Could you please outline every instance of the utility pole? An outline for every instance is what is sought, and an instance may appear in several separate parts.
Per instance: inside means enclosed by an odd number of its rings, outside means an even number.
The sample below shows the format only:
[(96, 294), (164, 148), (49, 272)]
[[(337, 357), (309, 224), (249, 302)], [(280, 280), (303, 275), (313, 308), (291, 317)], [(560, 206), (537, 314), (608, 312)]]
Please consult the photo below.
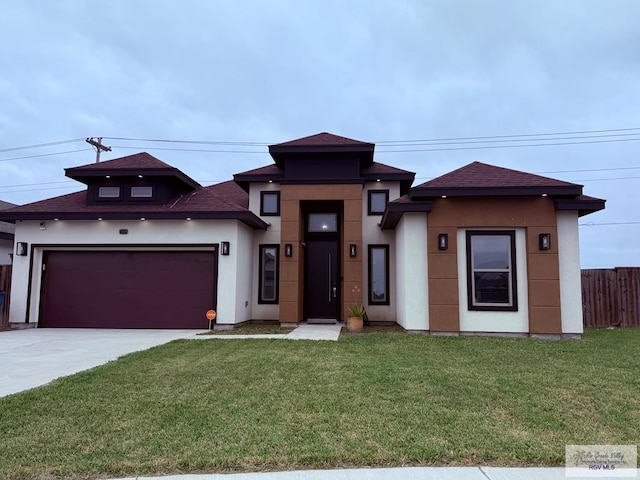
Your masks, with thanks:
[(102, 144), (102, 138), (104, 137), (98, 137), (96, 142), (93, 137), (89, 137), (91, 138), (86, 138), (86, 142), (95, 147), (96, 151), (96, 163), (99, 163), (100, 159), (100, 155), (101, 151), (112, 151), (111, 147), (107, 147), (103, 145)]

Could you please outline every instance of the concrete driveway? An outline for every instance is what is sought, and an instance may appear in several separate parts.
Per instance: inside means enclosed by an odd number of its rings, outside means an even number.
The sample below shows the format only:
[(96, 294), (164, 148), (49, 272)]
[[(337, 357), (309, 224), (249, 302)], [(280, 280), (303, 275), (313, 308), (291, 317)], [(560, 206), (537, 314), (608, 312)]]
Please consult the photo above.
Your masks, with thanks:
[(0, 397), (46, 384), (55, 379), (97, 366), (131, 352), (143, 350), (181, 338), (192, 338), (202, 331), (190, 330), (133, 330), (91, 329), (26, 329), (0, 332)]

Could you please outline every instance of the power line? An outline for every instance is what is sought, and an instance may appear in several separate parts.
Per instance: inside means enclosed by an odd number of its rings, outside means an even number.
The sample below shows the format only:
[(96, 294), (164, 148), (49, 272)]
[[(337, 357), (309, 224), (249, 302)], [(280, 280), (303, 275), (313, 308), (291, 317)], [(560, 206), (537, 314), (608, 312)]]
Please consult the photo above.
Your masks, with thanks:
[(0, 159), (0, 162), (25, 159), (52, 156), (66, 154), (88, 151), (93, 150), (89, 148), (84, 148), (86, 149), (81, 149), (69, 151), (51, 153), (47, 154), (32, 155), (30, 156), (16, 157), (5, 159)]
[[(539, 142), (555, 140), (566, 140), (585, 139), (600, 138), (623, 137), (637, 137), (640, 133), (624, 133), (626, 134), (603, 135), (573, 136), (566, 137), (540, 138), (536, 139), (532, 138), (520, 138), (505, 140), (478, 140), (447, 142), (434, 140), (432, 141), (408, 142), (399, 144), (389, 145), (389, 147), (402, 147), (409, 146), (432, 145), (451, 145), (474, 144), (501, 143), (528, 142)], [(388, 146), (381, 145), (382, 149)]]
[(633, 225), (640, 224), (640, 221), (634, 221), (630, 222), (612, 222), (596, 223), (592, 222), (584, 223), (579, 224), (579, 226), (585, 226), (589, 227), (598, 226), (622, 225)]
[(219, 145), (240, 146), (268, 146), (274, 144), (271, 142), (257, 142), (239, 141), (235, 142), (229, 141), (214, 141), (192, 140), (157, 139), (132, 138), (128, 137), (102, 137), (102, 139), (132, 141), (138, 141), (156, 143), (168, 143), (191, 144)]
[(0, 149), (0, 152), (6, 152), (26, 149), (46, 147), (60, 145), (64, 144), (73, 143), (84, 140), (84, 138), (78, 138), (74, 139), (59, 141), (23, 146)]
[(549, 143), (543, 144), (511, 145), (498, 145), (486, 146), (464, 147), (441, 148), (431, 149), (413, 149), (391, 150), (378, 151), (377, 154), (396, 153), (425, 152), (440, 151), (472, 150), (492, 149), (513, 148), (538, 147), (564, 145), (590, 144), (601, 143), (623, 142), (630, 141), (639, 141), (640, 138), (635, 138), (633, 139), (626, 139), (604, 140), (590, 141), (568, 142)]
[(135, 146), (124, 146), (118, 145), (111, 148), (121, 148), (126, 149), (147, 150), (170, 151), (190, 152), (209, 153), (224, 153), (257, 154), (264, 154), (267, 152), (261, 151), (235, 150), (220, 150), (198, 149), (190, 149), (170, 148), (147, 146), (143, 147)]
[(544, 136), (567, 135), (595, 133), (617, 132), (628, 131), (636, 131), (640, 130), (640, 127), (633, 127), (631, 128), (616, 129), (594, 130), (573, 131), (565, 132), (539, 133), (533, 134), (503, 135), (468, 137), (456, 137), (429, 139), (407, 140), (396, 140), (376, 141), (375, 144), (392, 143), (421, 142), (443, 141), (460, 140), (475, 140), (484, 139), (507, 138), (529, 137)]

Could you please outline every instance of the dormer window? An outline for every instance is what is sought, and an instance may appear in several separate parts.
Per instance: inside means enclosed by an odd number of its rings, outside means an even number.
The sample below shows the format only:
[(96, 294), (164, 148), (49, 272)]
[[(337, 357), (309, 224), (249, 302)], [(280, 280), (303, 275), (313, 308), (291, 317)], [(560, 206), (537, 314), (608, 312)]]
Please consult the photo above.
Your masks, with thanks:
[(153, 186), (132, 186), (130, 193), (131, 198), (153, 198)]
[(120, 198), (120, 187), (116, 186), (101, 186), (98, 190), (98, 197), (102, 199), (116, 199)]

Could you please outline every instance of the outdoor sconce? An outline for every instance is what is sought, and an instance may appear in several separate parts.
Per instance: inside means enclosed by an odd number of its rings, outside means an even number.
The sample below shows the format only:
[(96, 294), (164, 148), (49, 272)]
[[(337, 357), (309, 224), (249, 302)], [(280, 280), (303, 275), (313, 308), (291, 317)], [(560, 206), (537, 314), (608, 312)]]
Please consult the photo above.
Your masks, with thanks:
[(46, 230), (46, 225), (44, 221), (42, 222), (40, 222), (39, 227), (40, 230)]
[(357, 245), (355, 244), (350, 244), (350, 257), (353, 258), (357, 257)]
[(226, 241), (222, 241), (224, 242), (221, 242), (221, 255), (226, 256), (228, 256), (230, 251), (230, 242)]
[(539, 250), (549, 250), (550, 248), (550, 233), (544, 233), (539, 235)]
[(438, 249), (441, 250), (447, 250), (448, 248), (448, 234), (442, 233), (438, 235)]
[(19, 256), (27, 256), (27, 248), (28, 244), (25, 242), (17, 242), (16, 255)]
[(292, 257), (293, 253), (292, 244), (287, 243), (286, 245), (285, 243), (285, 250), (284, 248), (285, 257)]

